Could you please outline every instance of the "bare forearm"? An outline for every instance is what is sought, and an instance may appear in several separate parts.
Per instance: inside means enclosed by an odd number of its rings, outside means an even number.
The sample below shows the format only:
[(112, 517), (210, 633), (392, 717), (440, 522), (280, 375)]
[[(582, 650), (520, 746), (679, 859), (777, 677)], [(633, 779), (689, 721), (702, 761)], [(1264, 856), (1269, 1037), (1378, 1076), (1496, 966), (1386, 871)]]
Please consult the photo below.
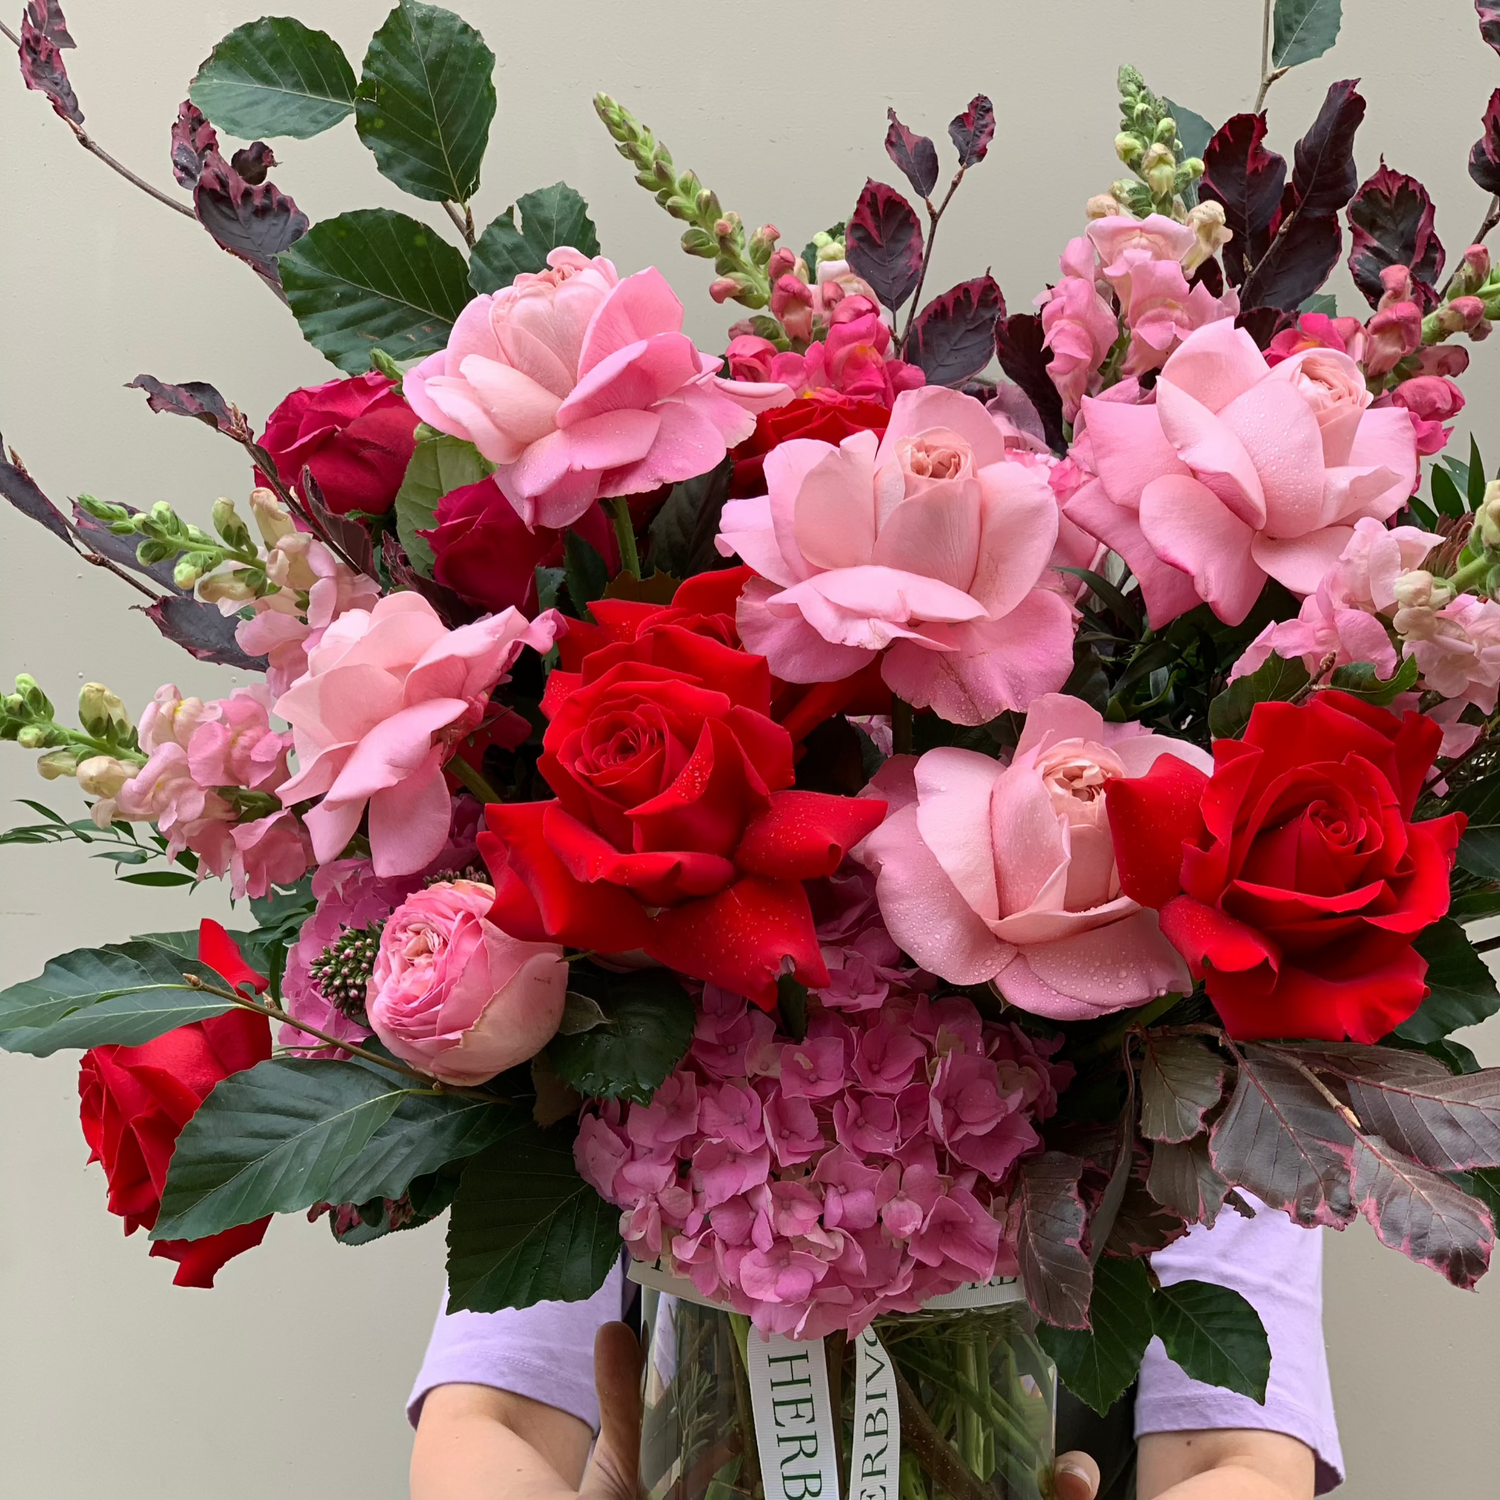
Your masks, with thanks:
[(1140, 1439), (1137, 1489), (1139, 1500), (1313, 1500), (1316, 1463), (1311, 1448), (1284, 1434), (1240, 1429), (1191, 1432), (1147, 1434)]

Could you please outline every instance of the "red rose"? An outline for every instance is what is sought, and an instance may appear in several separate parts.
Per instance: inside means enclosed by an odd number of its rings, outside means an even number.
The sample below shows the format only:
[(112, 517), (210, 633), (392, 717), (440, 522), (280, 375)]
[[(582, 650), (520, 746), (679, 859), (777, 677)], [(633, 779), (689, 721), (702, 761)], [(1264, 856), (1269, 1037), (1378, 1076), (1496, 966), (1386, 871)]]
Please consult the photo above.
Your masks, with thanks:
[(754, 434), (733, 451), (734, 465), (729, 495), (735, 498), (765, 494), (763, 470), (764, 456), (782, 443), (794, 439), (814, 439), (836, 444), (857, 431), (870, 430), (883, 437), (890, 418), (890, 408), (876, 402), (846, 396), (828, 389), (819, 389), (786, 405), (763, 412), (757, 417)]
[(550, 720), (538, 768), (557, 796), (557, 801), (489, 806), (481, 847), (497, 884), (494, 920), (519, 938), (549, 939), (609, 953), (639, 952), (676, 970), (723, 986), (770, 1009), (786, 959), (798, 980), (812, 987), (828, 983), (803, 880), (833, 873), (847, 850), (882, 821), (885, 803), (794, 790), (791, 736), (769, 717), (771, 680), (765, 661), (678, 624), (640, 632), (615, 662), (612, 647), (586, 655), (577, 676), (554, 671), (544, 708)]
[(1161, 928), (1206, 987), (1230, 1034), (1240, 1039), (1291, 1037), (1374, 1043), (1411, 1015), (1426, 997), (1426, 962), (1412, 947), (1415, 936), (1449, 910), (1449, 875), (1465, 820), (1462, 813), (1414, 823), (1411, 815), (1442, 738), (1439, 726), (1415, 712), (1399, 717), (1338, 692), (1321, 692), (1308, 704), (1266, 703), (1255, 706), (1243, 740), (1217, 740), (1211, 779), (1175, 757), (1163, 756), (1145, 777), (1112, 781), (1105, 790), (1123, 894), (1160, 911)]
[[(559, 566), (563, 563), (564, 532), (543, 527), (530, 531), (491, 478), (446, 493), (439, 502), (433, 530), (418, 533), (430, 542), (435, 557), (434, 578), (470, 603), (497, 613), (512, 605), (531, 615), (537, 607), (536, 566)], [(571, 528), (599, 552), (611, 574), (618, 570), (618, 551), (612, 527), (600, 506), (594, 504)]]
[(341, 514), (357, 510), (379, 515), (392, 505), (414, 450), (414, 431), (419, 419), (386, 376), (373, 372), (291, 392), (271, 414), (261, 441), (285, 485), (296, 483), (304, 466), (310, 468), (330, 509)]
[[(246, 1010), (232, 1010), (222, 1015), (176, 1028), (140, 1046), (105, 1045), (85, 1052), (80, 1063), (79, 1087), (82, 1130), (93, 1160), (102, 1162), (108, 1180), (108, 1210), (124, 1218), (126, 1235), (155, 1225), (171, 1156), (181, 1130), (218, 1082), (271, 1056), (269, 1021)], [(175, 1285), (211, 1287), (216, 1273), (230, 1258), (261, 1243), (270, 1221), (268, 1217), (199, 1240), (153, 1242), (149, 1254), (178, 1262)], [(204, 921), (200, 955), (234, 984), (248, 977), (266, 983), (242, 962), (237, 949), (218, 924)]]

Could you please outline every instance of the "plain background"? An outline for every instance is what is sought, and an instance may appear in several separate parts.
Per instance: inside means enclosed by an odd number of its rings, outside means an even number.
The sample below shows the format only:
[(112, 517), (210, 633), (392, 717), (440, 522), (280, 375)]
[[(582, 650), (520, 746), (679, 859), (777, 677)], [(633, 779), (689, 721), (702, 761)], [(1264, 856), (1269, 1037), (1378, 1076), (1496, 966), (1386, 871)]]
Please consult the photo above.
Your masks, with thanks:
[[(965, 183), (943, 228), (931, 290), (991, 268), (1018, 310), (1044, 285), (1088, 198), (1114, 178), (1115, 66), (1134, 61), (1157, 90), (1218, 121), (1251, 104), (1258, 78), (1260, 0), (1099, 0), (766, 7), (698, 0), (542, 5), (461, 0), (497, 55), (500, 104), (476, 208), (481, 224), (525, 191), (565, 178), (589, 199), (605, 251), (626, 271), (657, 262), (682, 294), (698, 341), (719, 349), (729, 317), (705, 297), (712, 268), (680, 254), (676, 227), (634, 183), (588, 106), (599, 88), (624, 100), (752, 226), (772, 218), (795, 247), (848, 211), (865, 176), (892, 177), (881, 146), (888, 104), (947, 149), (943, 126), (978, 89), (994, 97), (999, 127), (989, 158)], [(230, 1263), (213, 1292), (173, 1289), (170, 1267), (105, 1213), (103, 1173), (87, 1166), (77, 1120), (76, 1053), (41, 1061), (0, 1055), (0, 1493), (37, 1500), (396, 1499), (404, 1494), (409, 1435), (400, 1411), (442, 1288), (443, 1234), (435, 1226), (351, 1251), (296, 1218), (277, 1219), (261, 1249)], [(0, 429), (57, 501), (85, 490), (143, 507), (164, 498), (204, 525), (215, 496), (245, 497), (250, 481), (237, 450), (200, 425), (154, 416), (124, 383), (140, 372), (213, 382), (259, 423), (287, 390), (334, 376), (250, 271), (81, 151), (44, 102), (0, 59)], [(1465, 1295), (1377, 1244), (1364, 1223), (1328, 1238), (1326, 1330), (1353, 1500), (1492, 1493), (1500, 1399), (1500, 1290)], [(1370, 108), (1357, 155), (1363, 175), (1385, 154), (1432, 189), (1450, 259), (1461, 252), (1485, 208), (1463, 165), (1500, 62), (1479, 40), (1470, 0), (1345, 0), (1344, 34), (1333, 53), (1280, 81), (1270, 95), (1271, 143), (1287, 154), (1331, 80), (1360, 75)], [(195, 663), (158, 638), (124, 585), (87, 569), (35, 525), (0, 514), (5, 673), (32, 671), (64, 709), (84, 679), (107, 681), (137, 712), (163, 680), (206, 696), (230, 690), (233, 674)], [(189, 79), (218, 38), (256, 12), (221, 0), (68, 0), (77, 49), (65, 57), (92, 131), (105, 147), (169, 192), (168, 129)], [(220, 890), (145, 892), (121, 884), (79, 847), (0, 850), (0, 983), (32, 977), (54, 953), (227, 914)], [(311, 142), (278, 141), (275, 180), (315, 220), (358, 206), (397, 206), (452, 232), (439, 208), (407, 198), (377, 174), (350, 121)], [(389, 8), (382, 0), (298, 0), (296, 14), (337, 37), (355, 64)], [(1475, 351), (1467, 412), (1497, 462), (1500, 342)], [(3, 797), (37, 796), (79, 816), (76, 788), (39, 782), (24, 752), (2, 748)], [(1500, 1021), (1465, 1038), (1487, 1064), (1500, 1064)], [(1364, 313), (1342, 268), (1334, 284), (1344, 309)]]

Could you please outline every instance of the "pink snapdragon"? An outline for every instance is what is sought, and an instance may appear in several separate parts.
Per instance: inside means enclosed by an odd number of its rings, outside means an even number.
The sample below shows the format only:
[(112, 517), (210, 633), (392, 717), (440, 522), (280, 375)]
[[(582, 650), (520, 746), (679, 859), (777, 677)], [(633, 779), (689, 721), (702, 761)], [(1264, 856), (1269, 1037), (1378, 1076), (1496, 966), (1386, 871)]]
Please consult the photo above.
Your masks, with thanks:
[(1309, 312), (1300, 315), (1294, 327), (1283, 330), (1272, 339), (1265, 352), (1266, 364), (1273, 366), (1294, 355), (1315, 348), (1325, 348), (1348, 354), (1357, 364), (1363, 361), (1366, 345), (1364, 326), (1358, 319), (1350, 317), (1331, 317), (1325, 313)]
[(725, 556), (737, 553), (757, 574), (740, 596), (736, 622), (746, 648), (767, 657), (774, 674), (791, 683), (842, 680), (880, 657), (883, 679), (893, 692), (918, 707), (930, 707), (953, 723), (978, 724), (1060, 686), (1072, 669), (1073, 612), (1051, 568), (1060, 515), (1046, 468), (1011, 460), (1007, 429), (976, 400), (939, 386), (898, 395), (883, 439), (862, 431), (835, 445), (810, 439), (785, 441), (765, 458), (766, 495), (725, 504), (717, 546)]
[(1494, 712), (1500, 687), (1500, 602), (1463, 593), (1438, 608), (1404, 603), (1396, 612), (1392, 623), (1402, 639), (1403, 654), (1416, 659), (1424, 687), (1455, 703), (1476, 705), (1486, 716)]
[(1041, 312), (1045, 346), (1053, 352), (1047, 371), (1062, 398), (1065, 419), (1075, 419), (1083, 396), (1097, 389), (1097, 373), (1118, 337), (1119, 325), (1115, 311), (1096, 284), (1096, 256), (1090, 239), (1080, 236), (1069, 242), (1060, 261), (1064, 275), (1046, 296)]
[(520, 274), (509, 288), (475, 298), (459, 316), (446, 347), (406, 374), (403, 390), (415, 411), (429, 426), (472, 442), (496, 466), (494, 481), (528, 526), (563, 528), (577, 521), (600, 496), (634, 495), (704, 473), (753, 432), (755, 413), (791, 399), (784, 387), (717, 379), (720, 361), (700, 353), (682, 332), (684, 309), (660, 272), (652, 268), (621, 279), (610, 261), (561, 247), (550, 252), (546, 272)]
[(1452, 434), (1452, 426), (1443, 426), (1465, 407), (1465, 398), (1456, 384), (1445, 376), (1421, 375), (1402, 382), (1376, 400), (1375, 407), (1390, 405), (1406, 408), (1412, 418), (1418, 453), (1429, 457), (1443, 450)]
[[(653, 1260), (766, 1330), (807, 1338), (843, 1328), (854, 1334), (882, 1312), (915, 1310), (935, 1295), (1017, 1270), (1014, 1249), (1003, 1239), (1009, 1187), (1017, 1160), (1040, 1145), (1034, 1122), (1050, 1115), (1072, 1069), (1048, 1062), (1058, 1043), (1044, 1043), (1013, 1026), (985, 1023), (968, 1000), (954, 996), (938, 1002), (894, 992), (884, 1006), (842, 1017), (812, 1002), (802, 1043), (779, 1037), (748, 1053), (745, 1072), (727, 1077), (705, 1065), (699, 1042), (647, 1106), (593, 1101), (586, 1105), (574, 1151), (580, 1174), (621, 1211), (621, 1232), (637, 1258)], [(768, 1019), (737, 997), (705, 993), (704, 1019), (716, 1037)], [(805, 1092), (805, 1062), (815, 1055), (828, 1086)]]
[(449, 795), (441, 769), (457, 741), (482, 723), (492, 690), (507, 678), (508, 668), (525, 646), (545, 653), (563, 623), (554, 610), (529, 623), (515, 608), (450, 631), (427, 600), (412, 591), (383, 596), (372, 609), (347, 611), (330, 624), (308, 658), (308, 671), (278, 700), (275, 711), (292, 724), (300, 770), (280, 791), (284, 801), (320, 799), (305, 817), (319, 861), (337, 859), (369, 810), (368, 829), (374, 870), (381, 876), (398, 876), (421, 870), (439, 853), (449, 832)]

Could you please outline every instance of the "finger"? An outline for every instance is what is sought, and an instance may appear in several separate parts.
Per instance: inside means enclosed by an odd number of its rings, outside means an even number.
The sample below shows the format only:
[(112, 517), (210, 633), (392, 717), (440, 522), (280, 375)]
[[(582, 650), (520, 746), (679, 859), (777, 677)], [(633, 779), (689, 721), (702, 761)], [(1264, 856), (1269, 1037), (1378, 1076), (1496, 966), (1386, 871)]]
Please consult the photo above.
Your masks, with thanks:
[(639, 1452), (642, 1414), (640, 1379), (642, 1357), (638, 1341), (628, 1325), (616, 1322), (601, 1326), (595, 1341), (595, 1377), (600, 1409), (600, 1432), (582, 1491), (587, 1500), (636, 1500), (638, 1489)]
[(1069, 1451), (1058, 1456), (1055, 1465), (1055, 1500), (1094, 1500), (1100, 1484), (1100, 1470), (1093, 1458), (1079, 1451)]

